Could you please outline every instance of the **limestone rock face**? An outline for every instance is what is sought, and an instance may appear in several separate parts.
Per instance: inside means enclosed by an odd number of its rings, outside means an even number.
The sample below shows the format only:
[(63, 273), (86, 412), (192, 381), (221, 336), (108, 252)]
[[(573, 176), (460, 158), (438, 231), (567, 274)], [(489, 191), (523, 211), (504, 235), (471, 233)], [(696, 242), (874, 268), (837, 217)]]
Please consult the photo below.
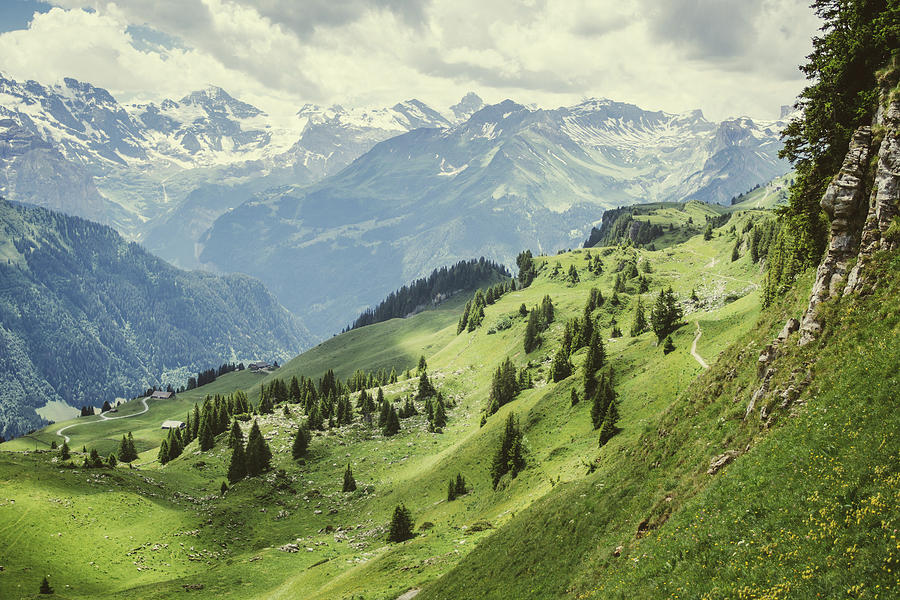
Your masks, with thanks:
[(844, 293), (863, 291), (864, 275), (865, 268), (874, 252), (883, 249), (890, 250), (897, 246), (897, 240), (889, 239), (885, 234), (898, 213), (898, 199), (900, 199), (900, 101), (893, 101), (880, 116), (880, 121), (885, 127), (885, 134), (879, 149), (874, 188), (869, 201), (868, 212), (862, 234), (859, 257), (848, 278)]
[(838, 174), (828, 187), (821, 201), (821, 205), (831, 220), (831, 240), (825, 256), (818, 269), (809, 304), (800, 324), (800, 346), (814, 340), (822, 328), (816, 314), (816, 307), (822, 302), (841, 293), (846, 280), (847, 264), (858, 252), (865, 212), (865, 186), (864, 177), (869, 157), (872, 132), (870, 127), (864, 126), (854, 132), (847, 155)]

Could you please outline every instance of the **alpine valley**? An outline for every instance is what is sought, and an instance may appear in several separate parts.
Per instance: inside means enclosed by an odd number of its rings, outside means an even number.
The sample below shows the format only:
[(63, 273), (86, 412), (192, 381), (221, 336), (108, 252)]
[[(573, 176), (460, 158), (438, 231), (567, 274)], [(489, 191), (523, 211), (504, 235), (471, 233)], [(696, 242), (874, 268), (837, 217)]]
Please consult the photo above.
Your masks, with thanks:
[[(98, 28), (84, 31), (93, 55), (74, 58), (87, 74), (104, 62), (100, 23), (128, 42), (112, 65), (157, 64), (161, 73), (135, 72), (131, 85), (185, 75), (168, 89), (193, 90), (198, 71), (261, 87), (260, 106), (291, 92), (288, 117), (273, 116), (217, 87), (122, 105), (106, 90), (69, 78), (54, 84), (0, 80), (0, 598), (302, 600), (719, 600), (896, 599), (900, 592), (900, 0), (813, 0), (810, 34), (791, 1), (657, 3), (607, 14), (588, 3), (510, 3), (472, 8), (484, 27), (462, 17), (473, 5), (458, 2), (288, 3), (272, 0), (153, 2), (57, 0), (23, 29), (0, 33), (0, 49), (41, 33), (37, 25), (71, 18)], [(646, 96), (679, 105), (668, 82), (647, 72), (689, 79), (713, 108), (738, 93), (793, 104), (776, 120), (708, 120), (698, 111), (670, 114), (608, 99), (573, 101), (598, 72), (647, 86)], [(496, 99), (510, 90), (550, 90), (571, 105), (548, 109), (507, 100), (486, 104), (473, 92), (445, 111), (411, 99), (385, 108), (302, 105), (300, 88), (332, 99), (357, 86), (359, 98), (432, 93), (451, 102), (471, 82)], [(804, 82), (778, 64), (790, 48), (805, 48)], [(54, 61), (31, 53), (37, 74)]]

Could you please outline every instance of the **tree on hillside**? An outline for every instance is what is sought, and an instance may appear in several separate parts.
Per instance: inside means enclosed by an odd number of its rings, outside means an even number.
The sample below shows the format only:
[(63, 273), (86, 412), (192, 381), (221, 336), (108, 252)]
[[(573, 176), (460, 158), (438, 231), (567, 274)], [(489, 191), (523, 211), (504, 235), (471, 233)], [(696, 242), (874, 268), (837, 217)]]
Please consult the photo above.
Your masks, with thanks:
[(673, 341), (671, 336), (667, 336), (663, 347), (663, 351), (665, 355), (669, 354), (676, 349)]
[(39, 593), (43, 595), (49, 595), (54, 593), (53, 589), (50, 585), (47, 577), (44, 576), (40, 585), (39, 589)]
[(137, 459), (138, 455), (134, 443), (132, 432), (128, 431), (127, 437), (123, 435), (122, 439), (120, 442), (117, 453), (117, 457), (120, 462), (130, 463)]
[(349, 461), (343, 476), (342, 492), (346, 493), (355, 491), (357, 487), (355, 480), (352, 473), (351, 467)]
[(591, 413), (592, 425), (596, 429), (601, 427), (605, 419), (610, 404), (614, 401), (616, 396), (613, 383), (613, 374), (611, 369), (608, 373), (602, 373), (598, 383), (596, 392), (592, 400)]
[(260, 474), (270, 468), (272, 455), (270, 450), (259, 429), (258, 423), (255, 419), (248, 436), (246, 451), (247, 465), (247, 474), (252, 477)]
[(417, 369), (419, 373), (424, 373), (427, 369), (427, 362), (424, 356), (425, 355), (420, 355), (420, 357), (418, 363)]
[[(67, 442), (64, 441), (59, 453), (61, 460), (68, 460), (71, 458), (71, 454), (70, 449)], [(124, 435), (123, 438), (124, 441)]]
[(437, 392), (430, 380), (426, 372), (423, 371), (420, 376), (418, 386), (417, 400), (422, 401), (429, 397), (435, 396)]
[(639, 296), (636, 303), (634, 321), (629, 334), (633, 337), (640, 335), (649, 329), (649, 325), (646, 319), (644, 306), (641, 297)]
[(536, 309), (530, 312), (527, 323), (524, 338), (524, 349), (526, 353), (530, 353), (540, 345), (541, 341), (539, 334), (539, 315)]
[(599, 436), (599, 447), (605, 445), (619, 430), (617, 425), (619, 417), (618, 410), (618, 401), (613, 394), (607, 407), (603, 421), (600, 427)]
[(244, 437), (238, 421), (236, 419), (232, 421), (232, 426), (229, 433), (228, 442), (228, 447), (232, 449), (239, 445), (244, 445)]
[(237, 444), (233, 449), (227, 473), (227, 478), (229, 483), (233, 484), (243, 479), (247, 476), (247, 458), (242, 444)]
[(396, 506), (391, 521), (387, 538), (387, 542), (397, 543), (413, 538), (413, 523), (410, 511), (402, 504)]
[(713, 236), (713, 228), (711, 223), (707, 223), (707, 225), (704, 234), (704, 240), (707, 241), (711, 240)]
[(387, 437), (394, 435), (400, 431), (400, 425), (399, 418), (396, 411), (393, 406), (390, 406), (388, 410), (386, 422), (382, 430), (382, 434)]
[(500, 407), (513, 400), (518, 392), (517, 377), (516, 369), (511, 360), (507, 357), (497, 368), (493, 375), (489, 395), (486, 413), (490, 415), (494, 414)]
[(560, 348), (554, 356), (551, 366), (551, 375), (553, 382), (558, 382), (570, 376), (572, 372), (572, 365), (564, 349)]
[(517, 255), (517, 265), (519, 269), (518, 278), (520, 289), (528, 287), (536, 276), (536, 271), (533, 260), (532, 254), (530, 250), (526, 250)]
[(680, 321), (683, 315), (683, 313), (677, 302), (675, 295), (671, 287), (665, 290), (661, 290), (651, 311), (650, 319), (652, 328), (657, 337), (658, 341), (662, 341), (665, 337), (676, 330), (681, 325)]
[(292, 448), (292, 459), (297, 460), (305, 456), (310, 442), (310, 433), (306, 424), (302, 424), (298, 429), (294, 437)]
[(525, 467), (524, 450), (521, 431), (513, 413), (510, 413), (507, 418), (503, 438), (492, 459), (491, 467), (492, 487), (496, 489), (502, 477), (508, 473), (512, 479)]
[(160, 445), (158, 452), (157, 459), (160, 464), (165, 465), (169, 460), (169, 448), (167, 439), (163, 439)]

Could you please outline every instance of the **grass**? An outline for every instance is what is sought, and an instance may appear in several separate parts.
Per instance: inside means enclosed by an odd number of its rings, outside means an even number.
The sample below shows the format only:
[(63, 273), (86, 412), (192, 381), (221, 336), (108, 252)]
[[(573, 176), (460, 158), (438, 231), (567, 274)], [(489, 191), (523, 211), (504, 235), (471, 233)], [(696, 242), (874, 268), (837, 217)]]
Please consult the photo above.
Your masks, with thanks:
[[(0, 473), (5, 499), (0, 499), (0, 576), (16, 598), (33, 594), (45, 573), (63, 598), (119, 597), (164, 598), (190, 591), (197, 598), (395, 598), (412, 587), (424, 587), (421, 597), (550, 597), (576, 595), (607, 597), (608, 590), (658, 589), (641, 585), (641, 576), (657, 584), (666, 563), (649, 561), (643, 573), (643, 547), (656, 537), (636, 534), (643, 520), (659, 536), (691, 515), (755, 453), (767, 460), (760, 448), (803, 417), (780, 416), (770, 432), (760, 420), (741, 421), (753, 385), (757, 352), (803, 304), (808, 278), (780, 305), (761, 313), (758, 306), (759, 269), (745, 257), (729, 261), (734, 240), (725, 224), (708, 243), (699, 234), (681, 244), (655, 252), (623, 248), (594, 249), (538, 258), (541, 273), (529, 288), (511, 293), (487, 308), (482, 329), (456, 335), (463, 297), (435, 310), (366, 327), (332, 338), (268, 375), (234, 372), (170, 401), (151, 401), (149, 413), (113, 422), (84, 417), (69, 431), (73, 448), (111, 449), (125, 430), (135, 432), (141, 466), (88, 471), (64, 468), (49, 452), (34, 452), (66, 422), (0, 446)], [(229, 454), (221, 439), (211, 452), (197, 452), (196, 443), (163, 468), (154, 461), (163, 418), (183, 419), (189, 407), (208, 393), (255, 392), (261, 381), (301, 374), (319, 378), (329, 367), (344, 379), (358, 369), (410, 369), (424, 353), (433, 382), (455, 403), (443, 434), (428, 433), (423, 415), (403, 421), (401, 434), (389, 439), (357, 422), (315, 435), (307, 460), (290, 461), (290, 437), (303, 418), (298, 408), (258, 418), (274, 453), (275, 469), (260, 479), (240, 482), (220, 497)], [(596, 286), (609, 298), (618, 262), (632, 259), (651, 262), (651, 290), (643, 299), (648, 308), (656, 291), (670, 284), (683, 299), (695, 288), (702, 302), (687, 306), (686, 324), (673, 334), (677, 350), (665, 356), (650, 333), (606, 341), (621, 403), (621, 433), (600, 450), (589, 418), (590, 402), (570, 403), (570, 390), (581, 390), (581, 371), (556, 384), (546, 382), (550, 358), (558, 346), (566, 319), (580, 314), (590, 288)], [(516, 413), (524, 430), (528, 467), (503, 490), (491, 490), (490, 461), (508, 413)], [(537, 384), (478, 426), (494, 368), (508, 355), (519, 366), (528, 365)], [(526, 320), (516, 315), (520, 304), (535, 306), (546, 293), (552, 296), (557, 315), (538, 349), (527, 355), (521, 346)], [(417, 526), (434, 524), (403, 545), (383, 542), (390, 513), (401, 502), (410, 508)], [(598, 313), (605, 335), (614, 316), (625, 331), (629, 330), (636, 294), (632, 284), (617, 308), (607, 302)], [(704, 473), (711, 456), (750, 444), (752, 449), (714, 479)], [(472, 491), (451, 503), (446, 500), (447, 480), (462, 472)], [(714, 368), (707, 372), (688, 354), (698, 321), (704, 331), (697, 349)], [(384, 388), (389, 401), (415, 393), (415, 381), (402, 380)], [(352, 494), (340, 493), (342, 472), (350, 462), (360, 489)], [(549, 274), (558, 260), (563, 274), (574, 264), (582, 279), (577, 285)], [(601, 253), (605, 267), (600, 277), (586, 272), (588, 253)], [(684, 563), (683, 582), (703, 566), (699, 558)], [(507, 316), (513, 327), (488, 335), (489, 326)], [(616, 547), (639, 563), (611, 556)], [(120, 409), (120, 416), (143, 408), (137, 403)], [(286, 543), (297, 543), (299, 553), (280, 551)], [(747, 213), (732, 217), (739, 232)], [(584, 349), (572, 357), (577, 368), (584, 359)], [(490, 527), (473, 533), (477, 522), (489, 522)], [(660, 585), (658, 596), (676, 589)], [(597, 470), (586, 476), (588, 462)]]

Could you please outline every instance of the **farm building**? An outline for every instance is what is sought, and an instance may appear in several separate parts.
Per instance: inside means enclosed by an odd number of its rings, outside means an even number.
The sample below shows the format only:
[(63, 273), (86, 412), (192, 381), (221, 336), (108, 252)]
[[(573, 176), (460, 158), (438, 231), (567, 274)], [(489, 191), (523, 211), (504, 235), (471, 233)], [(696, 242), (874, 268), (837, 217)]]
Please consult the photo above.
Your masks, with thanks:
[(163, 391), (154, 391), (150, 398), (155, 399), (169, 399), (175, 396), (175, 392)]
[(166, 420), (161, 424), (161, 429), (185, 429), (185, 423), (180, 421), (172, 420)]

